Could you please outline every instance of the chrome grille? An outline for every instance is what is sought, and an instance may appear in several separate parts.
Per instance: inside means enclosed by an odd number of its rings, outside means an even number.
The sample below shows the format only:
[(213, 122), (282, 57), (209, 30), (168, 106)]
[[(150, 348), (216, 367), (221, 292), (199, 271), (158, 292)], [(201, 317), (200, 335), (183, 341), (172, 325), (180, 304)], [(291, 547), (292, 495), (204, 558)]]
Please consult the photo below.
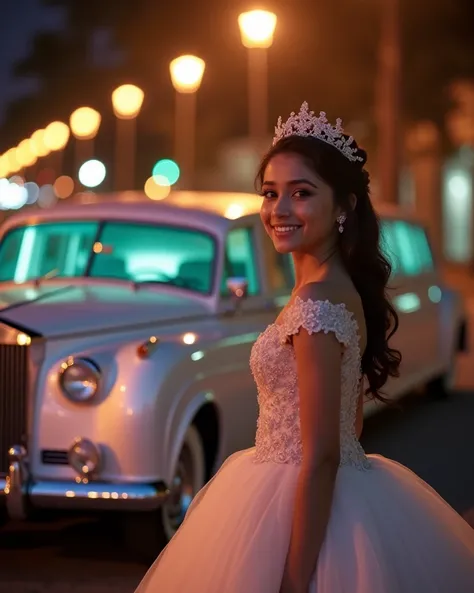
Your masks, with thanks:
[(56, 465), (68, 465), (69, 463), (68, 455), (68, 451), (60, 450), (41, 450), (41, 459), (43, 464)]
[(0, 344), (0, 475), (8, 472), (8, 451), (11, 446), (21, 444), (26, 445), (27, 419), (28, 368), (28, 347), (9, 344)]

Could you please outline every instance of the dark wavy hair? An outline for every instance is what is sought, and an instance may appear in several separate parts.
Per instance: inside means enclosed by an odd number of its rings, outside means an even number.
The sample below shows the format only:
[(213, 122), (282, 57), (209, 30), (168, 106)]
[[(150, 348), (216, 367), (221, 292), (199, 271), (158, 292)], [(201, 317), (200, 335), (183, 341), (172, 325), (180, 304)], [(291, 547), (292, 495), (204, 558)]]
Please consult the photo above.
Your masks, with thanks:
[[(367, 378), (369, 385), (365, 395), (387, 403), (386, 398), (382, 396), (381, 391), (389, 377), (398, 377), (402, 354), (389, 346), (389, 341), (398, 328), (399, 322), (397, 313), (387, 295), (387, 287), (391, 272), (391, 264), (383, 253), (380, 244), (380, 222), (371, 202), (369, 187), (369, 175), (364, 167), (368, 156), (353, 140), (352, 147), (357, 149), (357, 155), (363, 160), (352, 162), (334, 147), (314, 137), (289, 136), (280, 140), (263, 158), (256, 177), (257, 188), (262, 186), (265, 171), (271, 159), (278, 154), (289, 153), (301, 157), (310, 168), (333, 189), (335, 200), (347, 216), (344, 226), (344, 232), (338, 236), (338, 244), (343, 264), (361, 298), (365, 317), (367, 336), (367, 344), (362, 357), (362, 372)], [(356, 205), (352, 209), (350, 199), (351, 193), (357, 197)]]

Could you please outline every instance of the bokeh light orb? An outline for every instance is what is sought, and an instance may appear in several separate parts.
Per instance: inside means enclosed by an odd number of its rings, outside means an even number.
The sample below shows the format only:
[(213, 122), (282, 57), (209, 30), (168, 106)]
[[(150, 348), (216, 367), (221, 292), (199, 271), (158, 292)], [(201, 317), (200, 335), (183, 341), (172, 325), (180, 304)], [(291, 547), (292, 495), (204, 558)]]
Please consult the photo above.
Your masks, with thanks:
[(104, 164), (100, 161), (95, 159), (90, 160), (85, 162), (80, 168), (78, 174), (79, 180), (83, 186), (91, 188), (97, 187), (99, 185), (103, 182), (106, 176), (106, 168)]
[(158, 185), (164, 180), (166, 180), (168, 186), (174, 185), (178, 180), (180, 176), (180, 169), (177, 163), (170, 159), (163, 159), (158, 161), (153, 168), (152, 175)]
[(47, 184), (42, 186), (39, 190), (37, 201), (38, 206), (42, 208), (47, 208), (51, 207), (55, 205), (57, 201), (56, 195), (54, 191), (53, 185)]
[(27, 192), (27, 199), (26, 204), (31, 205), (37, 202), (39, 195), (40, 189), (38, 185), (34, 182), (25, 182), (24, 186)]
[(205, 61), (198, 57), (191, 55), (183, 55), (171, 61), (170, 66), (170, 73), (173, 86), (179, 93), (193, 93), (197, 91), (201, 84), (205, 69)]
[(0, 178), (6, 178), (10, 172), (9, 164), (6, 155), (2, 155), (1, 157), (0, 155)]
[(101, 116), (99, 112), (89, 107), (80, 107), (71, 114), (69, 123), (72, 132), (75, 137), (84, 140), (91, 139), (95, 137), (99, 129), (101, 122)]
[(142, 89), (132, 84), (124, 84), (114, 90), (112, 94), (112, 100), (115, 116), (121, 119), (132, 119), (136, 117), (141, 109), (144, 98), (144, 93)]
[(28, 167), (33, 165), (37, 162), (37, 157), (33, 150), (33, 144), (31, 139), (26, 139), (19, 143), (18, 147), (16, 149), (16, 158), (21, 167)]
[(8, 192), (10, 184), (7, 178), (0, 178), (0, 210), (4, 210), (8, 209), (7, 203), (8, 201)]
[(153, 200), (161, 200), (166, 198), (169, 194), (171, 189), (169, 184), (163, 183), (165, 182), (164, 178), (161, 179), (161, 183), (157, 183), (155, 177), (150, 177), (146, 182), (144, 187), (144, 191), (147, 197)]
[(27, 201), (27, 191), (24, 185), (18, 185), (15, 183), (9, 183), (8, 181), (8, 186), (2, 187), (2, 195), (1, 200), (3, 209), (15, 210), (19, 209), (25, 205)]
[(52, 151), (62, 150), (66, 145), (69, 139), (70, 134), (70, 130), (67, 124), (59, 121), (55, 121), (48, 125), (45, 130), (44, 137), (44, 143), (46, 147)]
[(241, 34), (241, 39), (244, 46), (248, 48), (267, 48), (271, 47), (277, 22), (277, 17), (274, 13), (264, 10), (251, 10), (251, 11), (240, 14), (238, 18), (238, 22)]
[(21, 186), (22, 186), (26, 183), (25, 182), (24, 178), (20, 175), (14, 175), (8, 179), (11, 184), (15, 184)]
[(6, 159), (7, 157), (8, 166), (10, 170), (11, 173), (15, 173), (21, 169), (21, 165), (19, 164), (17, 159), (16, 156), (16, 148), (11, 148), (13, 149), (9, 149), (5, 154)]
[(244, 213), (244, 209), (242, 205), (237, 203), (233, 203), (228, 206), (225, 212), (225, 217), (231, 220), (234, 220), (240, 218)]
[(70, 197), (74, 191), (74, 182), (72, 178), (68, 176), (64, 175), (57, 178), (53, 186), (54, 187), (54, 191), (57, 197), (63, 199)]
[(157, 174), (158, 175), (153, 175), (152, 177), (155, 183), (159, 186), (167, 187), (168, 188), (170, 187), (170, 183), (168, 178), (163, 175)]
[(37, 129), (32, 135), (30, 139), (33, 152), (38, 157), (44, 157), (50, 153), (50, 149), (45, 145), (44, 137), (45, 139), (45, 129)]

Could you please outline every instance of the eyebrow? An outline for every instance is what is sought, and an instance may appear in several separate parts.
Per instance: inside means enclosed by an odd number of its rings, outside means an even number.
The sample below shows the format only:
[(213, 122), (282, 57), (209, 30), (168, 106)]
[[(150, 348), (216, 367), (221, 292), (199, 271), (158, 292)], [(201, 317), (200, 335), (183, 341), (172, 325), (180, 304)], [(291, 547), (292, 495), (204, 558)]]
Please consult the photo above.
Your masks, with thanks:
[[(315, 188), (316, 190), (319, 187), (312, 182), (307, 179), (303, 178), (300, 179), (290, 180), (287, 184), (288, 185), (292, 185), (307, 184)], [(262, 184), (262, 185), (266, 185), (275, 186), (277, 182), (264, 180)]]

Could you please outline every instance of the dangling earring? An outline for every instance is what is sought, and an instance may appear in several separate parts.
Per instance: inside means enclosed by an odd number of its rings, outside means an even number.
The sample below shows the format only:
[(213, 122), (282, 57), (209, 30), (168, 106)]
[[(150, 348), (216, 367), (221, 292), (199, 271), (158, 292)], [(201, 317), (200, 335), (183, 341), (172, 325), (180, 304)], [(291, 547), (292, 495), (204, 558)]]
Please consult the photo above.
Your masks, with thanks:
[(338, 229), (339, 233), (343, 233), (344, 229), (343, 225), (346, 220), (346, 216), (343, 212), (342, 214), (338, 216), (336, 220), (339, 225)]

